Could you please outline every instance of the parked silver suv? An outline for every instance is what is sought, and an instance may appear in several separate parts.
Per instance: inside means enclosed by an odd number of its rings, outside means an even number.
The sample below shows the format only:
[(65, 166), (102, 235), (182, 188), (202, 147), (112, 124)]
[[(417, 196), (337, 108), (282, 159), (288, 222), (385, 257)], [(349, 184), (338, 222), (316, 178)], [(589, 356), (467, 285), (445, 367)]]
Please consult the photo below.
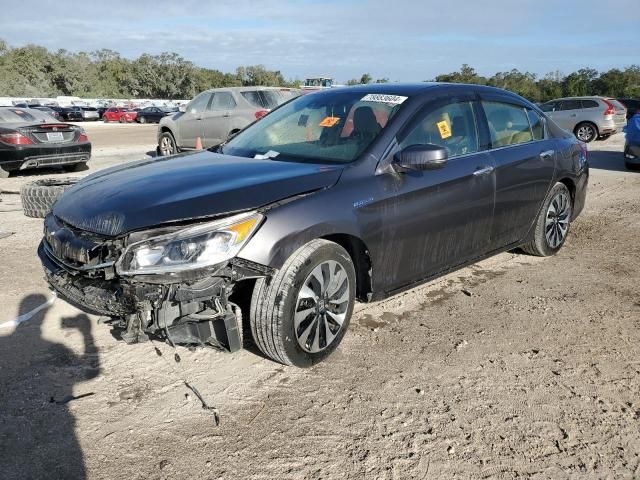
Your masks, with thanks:
[(199, 138), (203, 148), (208, 148), (219, 144), (254, 121), (260, 118), (277, 106), (300, 94), (300, 90), (276, 87), (231, 87), (207, 90), (198, 95), (176, 114), (162, 118), (159, 124), (157, 154), (162, 155), (171, 155), (183, 150), (196, 149)]
[(617, 132), (621, 131), (626, 124), (626, 108), (615, 99), (596, 96), (588, 97), (574, 97), (555, 99), (542, 104), (540, 108), (563, 129), (573, 132), (578, 139), (587, 143), (597, 138), (605, 138)]

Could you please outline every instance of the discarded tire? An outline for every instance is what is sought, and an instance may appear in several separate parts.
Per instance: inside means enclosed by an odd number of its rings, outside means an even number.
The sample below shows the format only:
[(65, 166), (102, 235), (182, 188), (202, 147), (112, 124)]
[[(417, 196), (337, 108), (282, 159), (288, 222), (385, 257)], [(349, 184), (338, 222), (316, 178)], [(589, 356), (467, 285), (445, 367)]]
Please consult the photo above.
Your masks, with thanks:
[(44, 179), (31, 182), (22, 186), (20, 193), (23, 210), (25, 216), (36, 218), (44, 218), (51, 209), (53, 204), (61, 193), (69, 187), (77, 182), (78, 178), (60, 178), (58, 179)]

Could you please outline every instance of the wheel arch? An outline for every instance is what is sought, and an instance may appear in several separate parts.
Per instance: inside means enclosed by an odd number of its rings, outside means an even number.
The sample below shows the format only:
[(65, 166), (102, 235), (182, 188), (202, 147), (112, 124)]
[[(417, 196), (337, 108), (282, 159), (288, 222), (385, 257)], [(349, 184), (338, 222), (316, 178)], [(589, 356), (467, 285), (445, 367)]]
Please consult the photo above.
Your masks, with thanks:
[(319, 237), (322, 239), (334, 242), (344, 248), (350, 255), (356, 271), (356, 295), (359, 301), (366, 302), (370, 301), (372, 290), (372, 264), (369, 252), (366, 245), (363, 240), (356, 236), (348, 234), (335, 233)]
[(575, 201), (576, 185), (574, 181), (574, 180), (569, 177), (563, 177), (556, 180), (561, 183), (562, 183), (567, 187), (571, 195), (572, 205)]

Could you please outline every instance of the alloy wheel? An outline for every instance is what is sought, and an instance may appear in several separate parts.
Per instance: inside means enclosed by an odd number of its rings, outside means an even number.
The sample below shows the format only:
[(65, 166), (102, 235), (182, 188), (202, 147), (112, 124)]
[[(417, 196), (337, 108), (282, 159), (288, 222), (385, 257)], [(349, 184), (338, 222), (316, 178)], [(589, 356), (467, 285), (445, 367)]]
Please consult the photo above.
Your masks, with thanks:
[(584, 125), (577, 129), (576, 136), (577, 138), (582, 141), (587, 142), (591, 141), (594, 137), (595, 135), (595, 131), (593, 127), (589, 125)]
[(160, 149), (163, 155), (166, 156), (172, 155), (174, 152), (174, 146), (172, 141), (170, 137), (168, 136), (164, 136), (161, 140), (160, 145)]
[(558, 248), (564, 240), (568, 232), (571, 209), (570, 201), (566, 192), (559, 192), (551, 201), (547, 210), (545, 225), (545, 236), (548, 246), (554, 249)]
[(340, 332), (348, 310), (350, 298), (349, 280), (346, 271), (340, 263), (330, 260), (322, 263), (315, 267), (307, 277), (298, 293), (294, 316), (294, 329), (299, 346), (305, 351), (311, 353), (321, 352), (331, 344)]

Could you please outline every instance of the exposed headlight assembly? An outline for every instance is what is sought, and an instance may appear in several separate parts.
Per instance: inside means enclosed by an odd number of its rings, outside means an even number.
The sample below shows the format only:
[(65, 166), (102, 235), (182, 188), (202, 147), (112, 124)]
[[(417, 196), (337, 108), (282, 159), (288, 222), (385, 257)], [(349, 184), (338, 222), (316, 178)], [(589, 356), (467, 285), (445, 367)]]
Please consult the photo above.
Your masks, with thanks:
[(116, 270), (121, 275), (134, 275), (179, 272), (197, 269), (218, 264), (235, 257), (259, 226), (263, 219), (262, 214), (251, 212), (211, 222), (201, 224), (178, 231), (171, 234), (154, 237), (129, 245), (116, 264)]

